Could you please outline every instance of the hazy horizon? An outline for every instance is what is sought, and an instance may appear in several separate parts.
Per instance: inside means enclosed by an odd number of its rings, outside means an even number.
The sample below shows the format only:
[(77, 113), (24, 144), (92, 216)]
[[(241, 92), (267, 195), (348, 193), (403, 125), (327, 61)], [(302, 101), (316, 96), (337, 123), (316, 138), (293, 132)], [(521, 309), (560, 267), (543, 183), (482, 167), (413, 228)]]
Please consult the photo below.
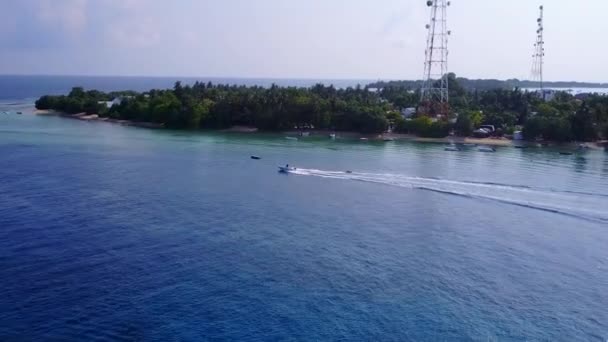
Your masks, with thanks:
[[(354, 78), (326, 78), (304, 77), (247, 77), (229, 76), (173, 75), (114, 75), (110, 74), (104, 75), (68, 74), (0, 74), (0, 77), (72, 77), (76, 78), (80, 77), (103, 78), (155, 78), (168, 79), (175, 78), (176, 82), (182, 79), (194, 80), (199, 79), (203, 81), (216, 79), (221, 80), (301, 80), (305, 81), (309, 80), (313, 81), (317, 80), (322, 81), (361, 81), (372, 82), (383, 81), (387, 82), (392, 81), (423, 81), (420, 79), (376, 79)], [(472, 78), (461, 75), (455, 75), (459, 78), (465, 78), (471, 80), (494, 80), (503, 81), (516, 80), (524, 82), (538, 82), (528, 79), (506, 78), (502, 79), (492, 78)], [(602, 82), (570, 80), (557, 80), (553, 81), (544, 81), (547, 83), (586, 83), (606, 85), (608, 82)]]
[[(65, 76), (118, 76), (208, 78), (366, 80), (417, 80), (421, 78), (429, 10), (423, 0), (335, 1), (310, 0), (286, 3), (279, 0), (228, 0), (223, 2), (186, 0), (171, 4), (160, 0), (26, 0), (4, 4), (0, 17), (0, 75)], [(450, 71), (461, 77), (473, 79), (529, 79), (538, 10), (541, 1), (515, 0), (508, 2), (491, 2), (480, 0), (453, 1), (448, 13), (449, 27), (453, 32), (450, 43)], [(605, 69), (601, 59), (608, 48), (596, 43), (608, 27), (602, 16), (608, 11), (608, 2), (600, 0), (585, 0), (576, 3), (564, 0), (546, 0), (545, 7), (546, 47), (545, 80), (550, 81), (608, 83), (608, 77), (596, 71)]]

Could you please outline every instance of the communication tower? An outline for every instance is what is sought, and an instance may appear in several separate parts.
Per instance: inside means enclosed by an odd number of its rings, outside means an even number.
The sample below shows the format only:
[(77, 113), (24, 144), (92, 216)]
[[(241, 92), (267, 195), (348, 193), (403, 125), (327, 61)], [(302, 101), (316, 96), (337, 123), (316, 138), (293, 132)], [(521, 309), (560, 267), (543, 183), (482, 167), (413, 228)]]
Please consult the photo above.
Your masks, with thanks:
[(536, 31), (537, 35), (536, 41), (534, 45), (534, 49), (532, 71), (531, 80), (539, 83), (540, 94), (544, 94), (544, 86), (543, 71), (545, 51), (544, 44), (545, 46), (544, 37), (544, 6), (541, 5), (539, 8), (541, 13), (537, 19), (538, 26)]
[(430, 22), (426, 26), (428, 31), (426, 48), (423, 80), (420, 105), (418, 109), (418, 114), (433, 116), (449, 114), (449, 93), (448, 70), (448, 39), (451, 33), (447, 27), (447, 9), (452, 3), (447, 0), (429, 0), (425, 2), (430, 9)]

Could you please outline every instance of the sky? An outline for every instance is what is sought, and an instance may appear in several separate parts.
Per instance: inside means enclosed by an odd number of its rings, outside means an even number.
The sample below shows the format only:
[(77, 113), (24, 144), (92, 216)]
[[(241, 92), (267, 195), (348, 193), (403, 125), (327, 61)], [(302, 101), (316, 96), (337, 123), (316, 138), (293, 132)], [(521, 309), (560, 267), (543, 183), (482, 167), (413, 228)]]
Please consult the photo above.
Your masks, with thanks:
[[(0, 0), (0, 74), (111, 75), (342, 79), (418, 79), (422, 78), (426, 35), (425, 26), (429, 20), (429, 10), (424, 0), (27, 0)], [(555, 81), (608, 81), (608, 68), (604, 62), (608, 53), (605, 35), (608, 30), (608, 0), (452, 0), (448, 15), (449, 27), (452, 31), (450, 42), (450, 71), (467, 78), (530, 79), (538, 6), (544, 3), (546, 52), (545, 79)]]

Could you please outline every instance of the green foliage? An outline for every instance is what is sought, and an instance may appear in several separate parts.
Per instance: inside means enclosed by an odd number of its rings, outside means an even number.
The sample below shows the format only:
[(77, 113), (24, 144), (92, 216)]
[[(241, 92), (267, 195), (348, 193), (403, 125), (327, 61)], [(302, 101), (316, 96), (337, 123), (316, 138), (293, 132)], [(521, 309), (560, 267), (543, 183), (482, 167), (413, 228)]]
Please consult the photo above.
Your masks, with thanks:
[[(311, 88), (281, 88), (274, 86), (269, 88), (219, 85), (196, 83), (190, 86), (176, 82), (172, 90), (153, 90), (144, 94), (126, 92), (105, 94), (97, 91), (87, 91), (78, 87), (73, 89), (68, 96), (43, 96), (36, 103), (38, 109), (53, 109), (69, 113), (87, 112), (118, 119), (157, 123), (164, 123), (167, 127), (180, 129), (225, 128), (234, 125), (250, 125), (265, 130), (280, 130), (298, 128), (311, 128), (356, 131), (366, 133), (376, 133), (385, 131), (389, 124), (387, 113), (391, 107), (381, 101), (378, 95), (360, 87), (343, 89), (336, 89), (332, 86), (315, 85)], [(107, 111), (104, 104), (98, 101), (108, 101), (115, 96), (122, 100)]]
[(551, 105), (547, 103), (542, 103), (538, 105), (537, 109), (538, 115), (542, 116), (543, 117), (548, 117), (555, 116), (559, 114), (559, 111)]
[(592, 114), (587, 106), (583, 103), (580, 109), (573, 115), (572, 120), (572, 133), (575, 140), (580, 141), (592, 141), (597, 139), (599, 133), (596, 129), (594, 123)]
[(474, 129), (474, 125), (470, 117), (469, 113), (464, 113), (460, 115), (459, 115), (454, 127), (456, 134), (460, 136), (469, 136), (473, 133)]
[(551, 118), (547, 117), (538, 116), (528, 120), (523, 130), (524, 137), (529, 140), (540, 138), (547, 140), (562, 142), (571, 141), (573, 137), (572, 132), (572, 127), (569, 120), (566, 118), (555, 117)]
[[(129, 91), (107, 93), (75, 87), (67, 96), (43, 96), (35, 102), (38, 109), (51, 109), (68, 113), (94, 113), (111, 118), (164, 124), (168, 127), (179, 129), (224, 128), (234, 125), (254, 126), (262, 130), (319, 129), (373, 133), (384, 132), (391, 123), (395, 132), (404, 132), (427, 137), (438, 137), (447, 136), (452, 128), (446, 121), (434, 121), (427, 117), (405, 120), (399, 112), (404, 108), (417, 107), (420, 99), (417, 82), (397, 82), (379, 83), (372, 86), (340, 89), (319, 84), (309, 88), (281, 87), (274, 85), (268, 88), (206, 84), (197, 82), (193, 85), (184, 85), (177, 81), (173, 88), (168, 90), (154, 90), (144, 93)], [(608, 126), (608, 96), (589, 95), (583, 103), (567, 93), (558, 93), (551, 102), (543, 102), (535, 93), (527, 92), (511, 87), (505, 87), (495, 80), (475, 81), (458, 78), (453, 74), (447, 74), (450, 85), (450, 105), (452, 113), (461, 113), (453, 127), (458, 135), (469, 136), (475, 128), (483, 124), (493, 125), (502, 132), (512, 132), (514, 126), (522, 126), (526, 139), (541, 138), (562, 141), (574, 140), (589, 141), (607, 135), (604, 127)], [(105, 101), (120, 99), (113, 107), (108, 109)], [(369, 91), (374, 86), (379, 87), (378, 91)], [(522, 82), (512, 79), (515, 85)]]
[(105, 103), (99, 103), (108, 100), (108, 96), (98, 91), (93, 91), (85, 92), (83, 88), (79, 87), (74, 87), (71, 91), (68, 96), (42, 96), (35, 104), (37, 109), (46, 110), (51, 109), (71, 114), (82, 113), (94, 114), (103, 113), (106, 108)]
[(468, 115), (469, 118), (473, 126), (473, 128), (476, 128), (480, 126), (484, 121), (485, 117), (482, 111), (467, 111), (469, 112), (464, 115)]
[(396, 127), (396, 131), (403, 133), (415, 134), (424, 137), (436, 138), (440, 138), (448, 136), (451, 128), (451, 126), (448, 122), (440, 121), (434, 121), (430, 118), (426, 116), (421, 116), (414, 119), (401, 122), (399, 126)]

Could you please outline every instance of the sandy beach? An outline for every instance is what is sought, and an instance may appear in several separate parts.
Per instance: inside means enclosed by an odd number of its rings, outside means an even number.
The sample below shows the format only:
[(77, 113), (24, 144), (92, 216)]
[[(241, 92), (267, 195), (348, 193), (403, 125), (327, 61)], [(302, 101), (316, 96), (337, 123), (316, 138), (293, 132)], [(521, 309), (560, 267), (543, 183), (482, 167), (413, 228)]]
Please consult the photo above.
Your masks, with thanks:
[[(480, 138), (449, 136), (442, 138), (426, 138), (408, 134), (393, 133), (373, 134), (365, 134), (354, 132), (337, 132), (321, 130), (307, 130), (305, 131), (295, 130), (281, 132), (288, 136), (300, 136), (302, 132), (307, 132), (311, 137), (328, 136), (334, 132), (339, 138), (354, 139), (366, 139), (373, 141), (393, 140), (398, 141), (409, 141), (427, 143), (450, 144), (470, 144), (492, 146), (500, 146), (505, 147), (519, 145), (527, 145), (531, 146), (540, 144), (537, 142), (515, 141), (505, 138)], [(129, 126), (156, 129), (165, 128), (164, 124), (160, 124), (143, 122), (137, 122), (100, 117), (96, 114), (88, 114), (84, 113), (72, 114), (68, 114), (51, 110), (34, 110), (32, 114), (39, 115), (52, 115), (81, 120), (86, 121), (105, 122)], [(260, 129), (250, 126), (234, 126), (227, 129), (221, 130), (221, 132), (232, 133), (258, 133)], [(562, 144), (551, 142), (541, 142), (545, 146), (557, 146), (567, 149), (576, 149), (580, 144), (575, 142)], [(587, 147), (593, 149), (601, 149), (608, 146), (608, 141), (599, 141), (592, 143), (586, 143)]]

